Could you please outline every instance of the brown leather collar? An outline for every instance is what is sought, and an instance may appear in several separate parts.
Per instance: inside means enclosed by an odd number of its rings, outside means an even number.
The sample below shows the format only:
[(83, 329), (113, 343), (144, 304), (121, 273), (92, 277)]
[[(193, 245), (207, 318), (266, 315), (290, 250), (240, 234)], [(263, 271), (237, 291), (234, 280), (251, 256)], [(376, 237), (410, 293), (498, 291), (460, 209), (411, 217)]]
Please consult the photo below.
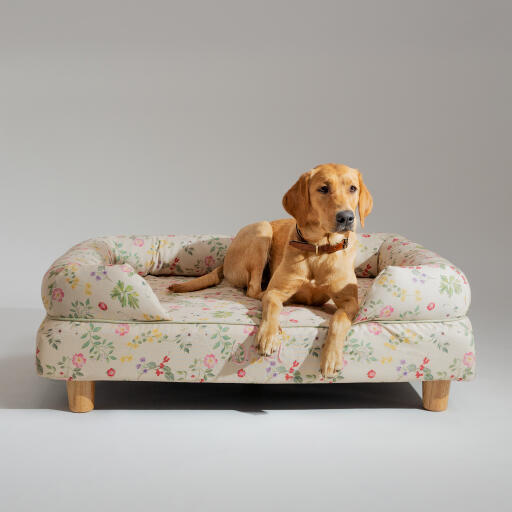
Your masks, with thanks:
[(289, 245), (293, 247), (304, 251), (311, 252), (315, 252), (315, 254), (328, 254), (336, 252), (340, 250), (346, 249), (348, 246), (349, 239), (345, 238), (339, 243), (335, 245), (323, 244), (325, 245), (318, 245), (307, 242), (302, 235), (297, 225), (296, 226), (296, 230), (299, 241), (295, 240), (289, 241)]

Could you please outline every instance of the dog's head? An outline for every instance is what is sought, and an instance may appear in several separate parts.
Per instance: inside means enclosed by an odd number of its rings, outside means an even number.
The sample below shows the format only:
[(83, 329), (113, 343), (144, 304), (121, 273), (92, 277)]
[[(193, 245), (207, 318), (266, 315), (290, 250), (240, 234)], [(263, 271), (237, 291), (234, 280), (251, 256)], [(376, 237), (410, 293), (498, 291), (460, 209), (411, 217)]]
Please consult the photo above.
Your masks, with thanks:
[(341, 164), (324, 164), (316, 167), (300, 176), (298, 180), (283, 197), (283, 205), (286, 211), (297, 220), (297, 223), (303, 232), (314, 238), (320, 238), (332, 233), (342, 233), (355, 230), (356, 225), (355, 212), (358, 206), (361, 224), (364, 228), (365, 217), (372, 211), (373, 199), (363, 181), (361, 173), (357, 170)]

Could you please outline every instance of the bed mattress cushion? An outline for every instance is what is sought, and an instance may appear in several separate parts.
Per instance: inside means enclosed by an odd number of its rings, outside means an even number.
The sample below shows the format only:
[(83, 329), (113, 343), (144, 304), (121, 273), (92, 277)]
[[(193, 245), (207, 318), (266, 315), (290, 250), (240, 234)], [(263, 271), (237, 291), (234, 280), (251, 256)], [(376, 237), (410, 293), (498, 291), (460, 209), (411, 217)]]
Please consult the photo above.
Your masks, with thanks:
[(59, 379), (98, 380), (149, 380), (195, 382), (281, 383), (296, 382), (366, 382), (428, 380), (437, 379), (470, 380), (474, 377), (475, 355), (471, 324), (467, 318), (443, 322), (364, 322), (354, 325), (348, 333), (344, 351), (345, 367), (336, 378), (324, 380), (320, 372), (320, 353), (327, 334), (327, 326), (288, 326), (283, 328), (281, 349), (270, 357), (260, 357), (255, 347), (257, 327), (251, 324), (246, 325), (214, 322), (181, 323), (135, 322), (120, 323), (110, 322), (55, 320), (47, 318), (43, 322), (37, 335), (37, 368), (42, 376)]

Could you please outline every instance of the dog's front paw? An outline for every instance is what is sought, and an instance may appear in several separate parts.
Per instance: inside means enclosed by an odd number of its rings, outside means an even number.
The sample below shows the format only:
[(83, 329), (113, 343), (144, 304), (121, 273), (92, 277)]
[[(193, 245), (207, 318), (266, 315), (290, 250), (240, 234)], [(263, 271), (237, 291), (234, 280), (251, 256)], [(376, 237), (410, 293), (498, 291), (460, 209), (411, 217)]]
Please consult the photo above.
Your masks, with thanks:
[(341, 350), (336, 350), (336, 346), (326, 346), (322, 353), (321, 368), (321, 372), (324, 378), (328, 378), (335, 377), (339, 371), (343, 370), (343, 354)]
[(258, 349), (260, 354), (266, 356), (270, 355), (278, 349), (281, 343), (279, 332), (272, 332), (267, 328), (265, 324), (261, 324), (258, 332), (257, 339)]

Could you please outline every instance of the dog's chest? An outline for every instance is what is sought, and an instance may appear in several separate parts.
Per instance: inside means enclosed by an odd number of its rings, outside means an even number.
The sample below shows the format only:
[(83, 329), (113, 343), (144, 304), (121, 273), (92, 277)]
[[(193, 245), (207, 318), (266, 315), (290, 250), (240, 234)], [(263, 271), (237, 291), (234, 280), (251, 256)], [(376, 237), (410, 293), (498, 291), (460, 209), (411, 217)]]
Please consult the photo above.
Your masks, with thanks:
[(355, 254), (349, 253), (335, 253), (337, 254), (322, 255), (309, 258), (308, 263), (309, 278), (314, 286), (323, 287), (328, 287), (332, 282), (342, 280), (347, 280), (351, 281), (354, 275), (354, 264)]

